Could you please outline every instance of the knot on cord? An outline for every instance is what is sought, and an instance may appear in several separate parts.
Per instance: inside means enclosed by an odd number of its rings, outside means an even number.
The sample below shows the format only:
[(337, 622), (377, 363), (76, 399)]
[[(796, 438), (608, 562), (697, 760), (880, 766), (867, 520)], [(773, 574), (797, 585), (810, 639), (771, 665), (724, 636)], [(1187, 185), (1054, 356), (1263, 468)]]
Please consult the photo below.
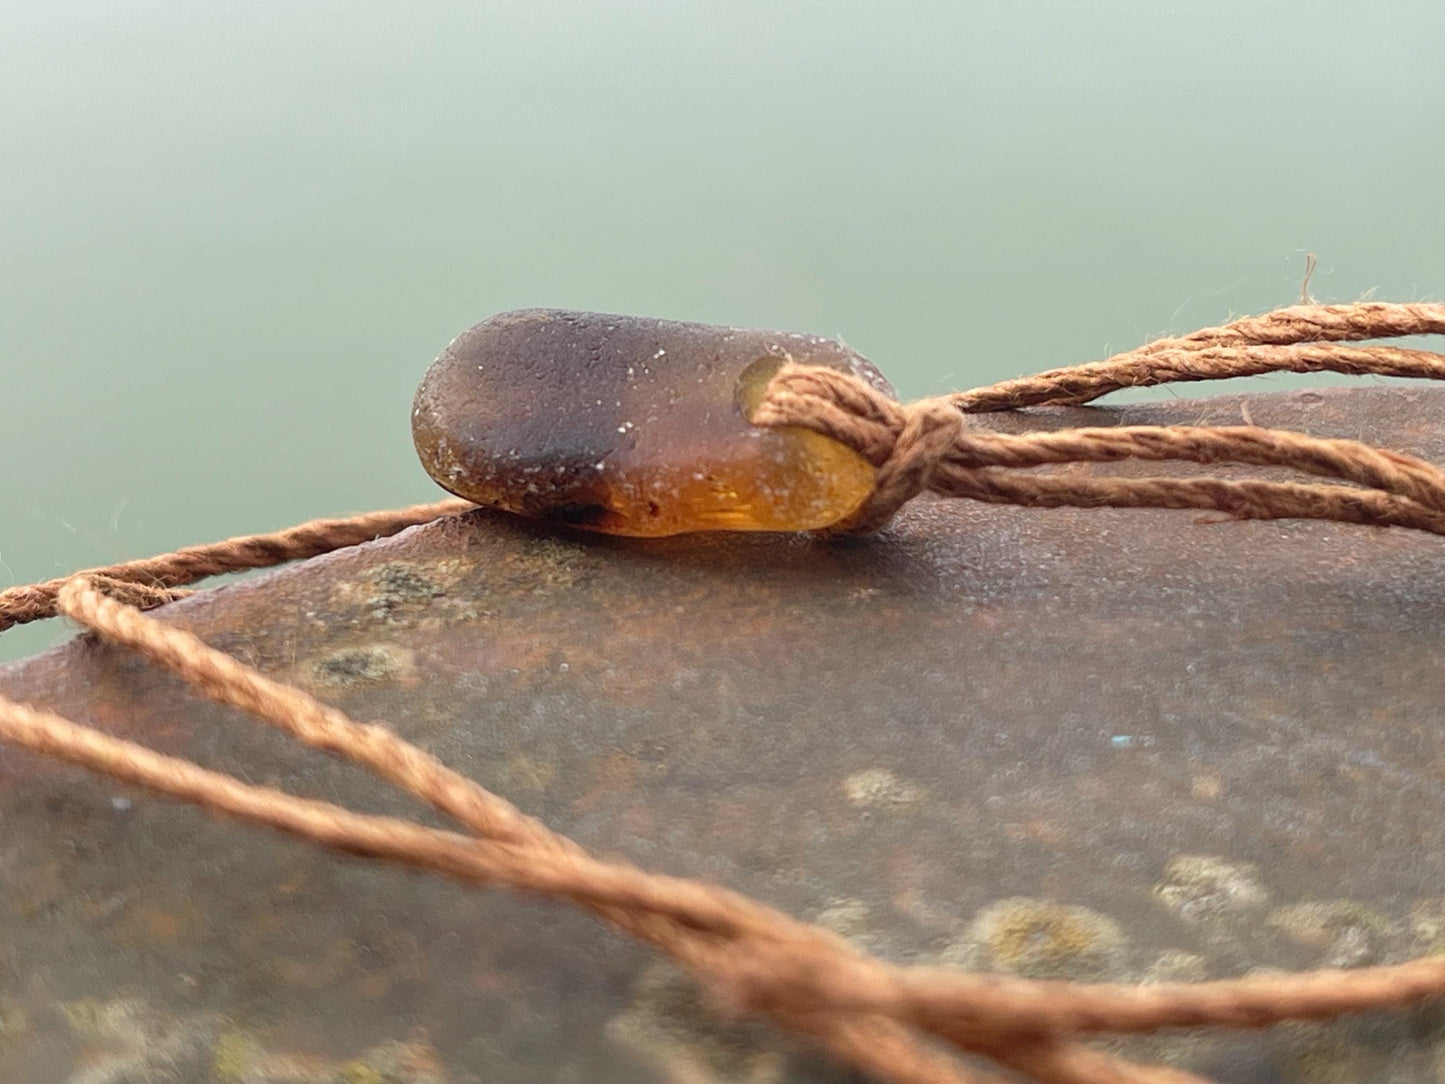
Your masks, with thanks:
[(774, 376), (767, 394), (751, 420), (759, 426), (802, 426), (830, 437), (857, 451), (877, 469), (874, 488), (864, 502), (831, 531), (846, 533), (868, 533), (881, 529), (904, 504), (931, 487), (937, 467), (958, 447), (965, 427), (962, 413), (947, 399), (928, 399), (903, 405), (862, 381), (835, 370), (788, 363)]
[[(756, 425), (806, 427), (853, 448), (878, 469), (873, 490), (858, 509), (830, 531), (861, 534), (881, 529), (905, 502), (927, 489), (942, 496), (1034, 507), (1206, 509), (1236, 519), (1309, 518), (1378, 526), (1401, 526), (1445, 535), (1445, 470), (1417, 457), (1355, 441), (1254, 426), (1106, 425), (1006, 434), (967, 425), (969, 392), (902, 405), (860, 380), (835, 370), (789, 364), (779, 369), (753, 418)], [(1089, 472), (1037, 473), (1037, 467), (1124, 461), (1227, 463), (1293, 470), (1328, 482), (1275, 481), (1267, 478), (1182, 477), (1175, 475), (1095, 475)]]

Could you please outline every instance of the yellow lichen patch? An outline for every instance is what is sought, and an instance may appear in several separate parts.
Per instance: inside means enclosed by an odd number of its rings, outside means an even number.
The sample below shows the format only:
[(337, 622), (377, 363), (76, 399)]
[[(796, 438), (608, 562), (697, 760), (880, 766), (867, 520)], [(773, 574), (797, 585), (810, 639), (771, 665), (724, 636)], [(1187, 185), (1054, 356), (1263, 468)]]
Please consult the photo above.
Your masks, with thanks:
[(1413, 939), (1412, 954), (1417, 956), (1445, 954), (1445, 897), (1417, 901), (1411, 908), (1409, 918), (1410, 931)]
[(1123, 960), (1126, 939), (1121, 928), (1111, 919), (1090, 909), (1032, 898), (1018, 897), (999, 901), (980, 911), (963, 935), (944, 950), (940, 958), (943, 963), (977, 969), (1002, 971), (1037, 978), (1067, 978), (1076, 979), (1116, 977)]
[(8, 997), (0, 997), (0, 1049), (16, 1041), (30, 1031), (31, 1025), (30, 1014), (19, 1001)]
[(1277, 908), (1267, 916), (1266, 925), (1280, 931), (1298, 943), (1320, 950), (1322, 954), (1319, 965), (1329, 967), (1353, 967), (1379, 962), (1386, 941), (1395, 930), (1394, 924), (1382, 914), (1355, 901), (1343, 899), (1339, 900), (1305, 902)]
[(852, 806), (867, 809), (894, 810), (920, 802), (926, 798), (927, 792), (924, 787), (900, 778), (892, 770), (884, 768), (869, 768), (852, 773), (844, 779), (842, 785), (845, 796)]
[(1162, 951), (1145, 969), (1139, 980), (1147, 984), (1182, 982), (1198, 982), (1206, 980), (1210, 975), (1208, 959), (1201, 955), (1177, 949)]
[(225, 1032), (218, 1039), (213, 1051), (212, 1071), (221, 1084), (243, 1084), (251, 1077), (254, 1066), (265, 1057), (265, 1049), (249, 1033), (233, 1029)]
[(1154, 895), (1164, 905), (1186, 921), (1200, 923), (1238, 920), (1258, 913), (1269, 905), (1271, 895), (1261, 878), (1258, 868), (1248, 863), (1231, 862), (1221, 857), (1205, 855), (1180, 855), (1171, 860), (1166, 868), (1164, 880), (1155, 886)]
[(1387, 1072), (1388, 1064), (1381, 1050), (1368, 1043), (1353, 1041), (1334, 1025), (1302, 1021), (1291, 1021), (1278, 1026), (1283, 1050), (1280, 1079), (1305, 1084), (1355, 1084), (1393, 1079), (1413, 1079), (1409, 1077), (1393, 1077)]
[(361, 1061), (352, 1061), (341, 1068), (340, 1077), (342, 1084), (388, 1084), (387, 1080), (376, 1068)]
[(358, 684), (381, 684), (403, 682), (411, 678), (415, 670), (413, 656), (409, 650), (395, 645), (379, 643), (338, 650), (316, 661), (312, 667), (310, 676), (314, 684), (336, 688), (342, 688)]
[(682, 1084), (780, 1084), (784, 1077), (784, 1053), (793, 1046), (790, 1041), (752, 1019), (729, 1018), (724, 1005), (712, 1002), (696, 983), (670, 965), (659, 963), (648, 966), (638, 981), (630, 1009), (609, 1021), (605, 1031), (612, 1041), (655, 1072), (661, 1079)]
[(814, 917), (815, 923), (838, 934), (860, 948), (867, 948), (873, 940), (871, 909), (864, 900), (853, 898), (844, 898), (833, 901)]
[(80, 1047), (75, 1059), (86, 1069), (70, 1079), (92, 1081), (206, 1080), (221, 1084), (448, 1084), (449, 1075), (431, 1046), (420, 1033), (406, 1041), (387, 1041), (343, 1058), (270, 1048), (259, 1034), (212, 1013), (170, 1014), (139, 999), (87, 999), (61, 1004), (59, 1009)]

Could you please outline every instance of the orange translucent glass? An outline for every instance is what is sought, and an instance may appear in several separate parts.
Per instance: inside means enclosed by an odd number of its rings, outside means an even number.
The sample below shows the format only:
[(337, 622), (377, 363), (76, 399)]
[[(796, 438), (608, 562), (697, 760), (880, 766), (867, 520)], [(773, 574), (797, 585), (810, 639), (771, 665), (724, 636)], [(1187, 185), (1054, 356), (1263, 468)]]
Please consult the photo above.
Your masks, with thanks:
[(774, 371), (786, 360), (849, 371), (892, 395), (889, 384), (869, 361), (841, 344), (815, 336), (559, 310), (524, 310), (497, 315), (461, 334), (429, 369), (417, 393), (412, 418), (414, 441), (425, 469), (443, 488), (475, 502), (614, 534), (656, 536), (708, 530), (794, 531), (822, 528), (847, 517), (872, 489), (875, 469), (852, 450), (824, 436), (798, 428), (760, 430), (748, 421)]

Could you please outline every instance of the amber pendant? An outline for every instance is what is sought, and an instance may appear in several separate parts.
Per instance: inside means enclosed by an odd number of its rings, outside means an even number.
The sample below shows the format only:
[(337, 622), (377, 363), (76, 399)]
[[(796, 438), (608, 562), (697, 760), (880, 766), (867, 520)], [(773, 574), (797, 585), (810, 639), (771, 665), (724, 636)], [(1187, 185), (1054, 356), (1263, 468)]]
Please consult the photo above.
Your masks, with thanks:
[(852, 373), (892, 396), (890, 384), (867, 359), (835, 341), (804, 334), (743, 329), (615, 315), (536, 309), (497, 314), (460, 335), (431, 366), (416, 394), (412, 420), (414, 442), (426, 471), (446, 490), (477, 503), (619, 535), (658, 536), (705, 530), (799, 531), (823, 528), (840, 521), (860, 505), (873, 486), (874, 468), (854, 451), (827, 437), (800, 428), (760, 429), (748, 421), (775, 370), (787, 360)]

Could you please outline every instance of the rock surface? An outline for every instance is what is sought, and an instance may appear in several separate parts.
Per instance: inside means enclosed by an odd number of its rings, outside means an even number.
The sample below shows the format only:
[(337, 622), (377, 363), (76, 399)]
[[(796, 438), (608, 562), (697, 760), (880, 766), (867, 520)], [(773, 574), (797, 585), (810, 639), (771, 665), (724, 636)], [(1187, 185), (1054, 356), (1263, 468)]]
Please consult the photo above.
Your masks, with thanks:
[[(585, 845), (653, 869), (712, 879), (829, 926), (885, 957), (1053, 976), (1153, 981), (1235, 975), (1254, 968), (1354, 966), (1445, 950), (1444, 540), (1422, 534), (1315, 523), (1204, 522), (1181, 512), (1038, 511), (923, 501), (879, 538), (827, 543), (797, 536), (700, 536), (644, 541), (581, 535), (480, 511), (203, 594), (158, 612), (222, 648), (367, 720), (380, 719)], [(718, 1015), (702, 993), (647, 953), (564, 905), (459, 886), (327, 853), (0, 747), (0, 1079), (40, 1084), (137, 1082), (823, 1081), (846, 1075), (763, 1025)], [(369, 777), (200, 698), (134, 657), (85, 638), (0, 671), (0, 692), (245, 777), (377, 812), (416, 812)], [(1445, 1015), (1438, 1006), (1255, 1034), (1176, 1033), (1117, 1046), (1231, 1081), (1427, 1080), (1445, 1071)], [(1168, 403), (990, 419), (999, 428), (1153, 422), (1253, 422), (1354, 437), (1445, 461), (1445, 391), (1400, 387)]]

